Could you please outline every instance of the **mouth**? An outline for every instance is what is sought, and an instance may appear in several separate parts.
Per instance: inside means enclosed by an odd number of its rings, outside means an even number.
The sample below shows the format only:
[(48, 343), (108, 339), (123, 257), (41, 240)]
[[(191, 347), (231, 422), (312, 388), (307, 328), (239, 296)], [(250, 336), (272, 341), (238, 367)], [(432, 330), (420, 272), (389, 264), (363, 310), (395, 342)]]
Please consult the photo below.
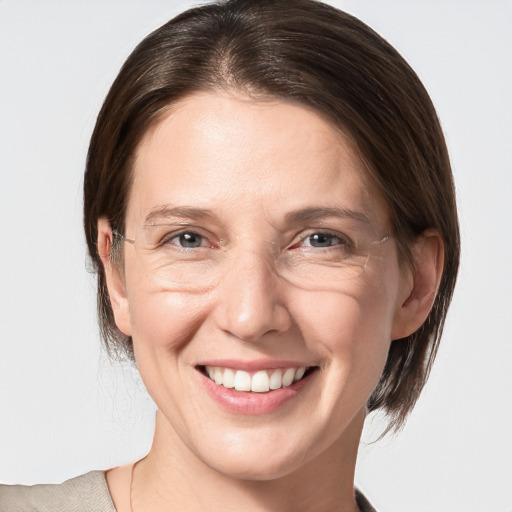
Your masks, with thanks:
[(205, 376), (219, 386), (241, 392), (252, 393), (267, 393), (289, 387), (306, 378), (319, 368), (315, 366), (305, 367), (307, 366), (265, 369), (251, 372), (243, 370), (217, 366), (199, 366), (198, 370)]

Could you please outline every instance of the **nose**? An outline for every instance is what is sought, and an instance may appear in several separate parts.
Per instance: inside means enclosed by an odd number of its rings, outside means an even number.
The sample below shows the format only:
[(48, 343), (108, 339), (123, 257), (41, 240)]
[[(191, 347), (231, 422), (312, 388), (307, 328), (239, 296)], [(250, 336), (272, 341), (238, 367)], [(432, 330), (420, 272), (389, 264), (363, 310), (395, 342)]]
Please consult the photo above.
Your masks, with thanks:
[(244, 341), (255, 342), (261, 340), (270, 333), (282, 333), (289, 329), (292, 322), (283, 291), (284, 284), (280, 282), (274, 270), (273, 265), (268, 259), (261, 255), (247, 254), (239, 255), (231, 260), (218, 285), (215, 315), (217, 326), (222, 330), (231, 334)]

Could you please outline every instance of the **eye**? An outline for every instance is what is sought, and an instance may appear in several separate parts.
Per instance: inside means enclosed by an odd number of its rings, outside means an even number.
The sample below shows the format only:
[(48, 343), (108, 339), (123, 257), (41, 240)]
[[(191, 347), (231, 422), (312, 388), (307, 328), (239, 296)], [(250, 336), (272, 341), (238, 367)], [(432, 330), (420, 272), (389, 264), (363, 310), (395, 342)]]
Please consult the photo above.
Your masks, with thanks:
[(184, 248), (189, 249), (198, 248), (208, 246), (207, 239), (203, 236), (195, 232), (187, 231), (188, 232), (183, 232), (173, 236), (168, 239), (168, 243)]
[(317, 233), (312, 233), (305, 237), (297, 246), (308, 247), (323, 248), (327, 248), (335, 246), (347, 246), (350, 244), (348, 240), (339, 235), (327, 232), (315, 232)]

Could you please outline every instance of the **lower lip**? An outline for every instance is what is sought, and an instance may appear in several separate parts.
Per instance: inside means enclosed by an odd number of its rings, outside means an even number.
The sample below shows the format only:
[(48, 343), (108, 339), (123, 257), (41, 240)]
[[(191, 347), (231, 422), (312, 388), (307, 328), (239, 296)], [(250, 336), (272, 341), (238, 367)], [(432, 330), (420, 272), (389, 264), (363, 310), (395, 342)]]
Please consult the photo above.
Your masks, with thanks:
[(199, 375), (203, 384), (211, 397), (218, 403), (228, 410), (236, 413), (253, 415), (269, 413), (279, 408), (297, 396), (302, 389), (308, 384), (316, 372), (311, 373), (299, 381), (295, 382), (291, 386), (263, 393), (237, 391), (233, 389), (229, 389), (217, 384), (206, 376), (199, 372)]

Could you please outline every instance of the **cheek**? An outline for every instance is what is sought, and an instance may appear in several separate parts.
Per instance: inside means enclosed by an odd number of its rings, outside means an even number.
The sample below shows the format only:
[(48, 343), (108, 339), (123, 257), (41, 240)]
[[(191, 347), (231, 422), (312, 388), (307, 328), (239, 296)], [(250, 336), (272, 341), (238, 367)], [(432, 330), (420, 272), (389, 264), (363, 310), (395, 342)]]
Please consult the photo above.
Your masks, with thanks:
[(192, 294), (173, 292), (156, 292), (139, 287), (132, 288), (128, 297), (133, 338), (137, 351), (169, 351), (175, 353), (180, 351), (191, 340), (203, 321), (206, 307), (205, 297)]
[(302, 320), (301, 324), (307, 341), (308, 337), (315, 338), (330, 352), (335, 352), (341, 349), (347, 349), (356, 348), (361, 345), (378, 344), (383, 340), (389, 340), (393, 315), (392, 307), (377, 289), (374, 293), (356, 294), (346, 293), (324, 292), (319, 295), (311, 294), (297, 305), (304, 313), (295, 315)]
[(314, 350), (319, 351), (326, 361), (339, 370), (338, 374), (348, 380), (355, 378), (361, 384), (361, 379), (367, 381), (364, 387), (372, 388), (380, 376), (387, 358), (391, 337), (396, 298), (393, 287), (382, 281), (374, 280), (375, 285), (355, 286), (351, 290), (349, 286), (342, 292), (335, 292), (311, 294), (296, 302), (296, 308), (302, 310), (296, 316), (306, 343)]
[(181, 293), (166, 293), (132, 288), (129, 298), (133, 341), (136, 364), (145, 387), (159, 408), (172, 410), (177, 423), (185, 421), (180, 413), (180, 396), (187, 392), (183, 386), (187, 379), (183, 371), (189, 368), (184, 362), (186, 358), (187, 348), (204, 320), (208, 305), (207, 297)]

